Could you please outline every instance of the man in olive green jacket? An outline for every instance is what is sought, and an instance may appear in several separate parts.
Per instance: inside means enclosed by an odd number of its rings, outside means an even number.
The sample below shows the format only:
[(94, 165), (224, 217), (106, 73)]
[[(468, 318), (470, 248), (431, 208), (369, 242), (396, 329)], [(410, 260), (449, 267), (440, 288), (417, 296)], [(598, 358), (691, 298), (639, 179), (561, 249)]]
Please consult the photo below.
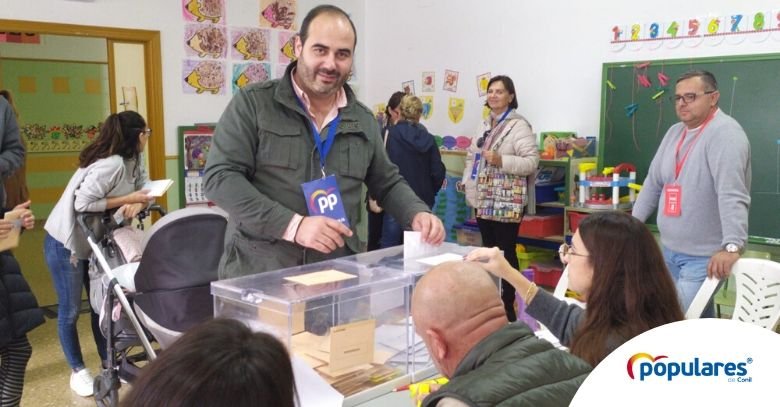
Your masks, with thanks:
[(592, 369), (586, 362), (568, 353), (554, 348), (551, 343), (536, 337), (527, 325), (521, 322), (509, 324), (496, 284), (487, 273), (474, 263), (450, 262), (433, 268), (421, 278), (414, 289), (411, 308), (417, 334), (423, 339), (438, 370), (451, 380), (423, 400), (423, 407), (527, 406), (552, 407), (569, 405), (579, 387)]
[[(307, 14), (295, 43), (296, 62), (289, 65), (283, 78), (247, 86), (234, 97), (219, 120), (208, 157), (205, 173), (205, 190), (207, 197), (229, 213), (225, 248), (220, 265), (220, 278), (228, 278), (314, 262), (359, 252), (360, 246), (355, 229), (358, 221), (363, 183), (384, 208), (403, 224), (421, 232), (424, 240), (437, 245), (445, 238), (443, 224), (412, 191), (386, 156), (377, 122), (368, 108), (358, 102), (346, 82), (351, 72), (356, 35), (353, 23), (342, 9), (332, 6), (318, 6)], [(300, 185), (326, 176), (335, 175), (349, 227), (327, 216), (308, 216), (307, 203)]]

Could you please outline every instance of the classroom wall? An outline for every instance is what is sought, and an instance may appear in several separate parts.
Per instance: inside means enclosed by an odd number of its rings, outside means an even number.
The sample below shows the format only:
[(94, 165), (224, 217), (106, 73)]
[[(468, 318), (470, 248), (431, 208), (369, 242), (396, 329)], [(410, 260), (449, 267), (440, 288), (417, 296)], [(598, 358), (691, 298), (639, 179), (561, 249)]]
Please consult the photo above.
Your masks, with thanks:
[[(365, 102), (372, 106), (386, 101), (392, 92), (400, 90), (402, 81), (413, 80), (419, 95), (422, 71), (436, 71), (436, 87), (433, 118), (423, 122), (434, 134), (471, 135), (476, 128), (485, 98), (477, 97), (476, 76), (486, 72), (507, 74), (514, 79), (518, 94), (519, 111), (529, 119), (535, 131), (558, 130), (573, 130), (584, 136), (598, 136), (599, 124), (602, 62), (610, 62), (779, 52), (780, 48), (778, 33), (764, 43), (757, 43), (748, 39), (737, 46), (726, 41), (717, 46), (701, 45), (692, 49), (684, 45), (674, 49), (668, 48), (612, 51), (609, 43), (612, 26), (689, 17), (779, 10), (780, 2), (765, 0), (747, 0), (738, 2), (726, 0), (691, 1), (660, 0), (649, 2), (604, 1), (580, 2), (561, 0), (495, 0), (487, 2), (472, 0), (397, 0), (390, 2), (367, 1), (366, 13), (367, 39)], [(446, 115), (447, 99), (451, 96), (466, 98), (465, 116), (459, 124), (453, 124)], [(442, 91), (444, 69), (460, 71), (458, 93)]]
[[(181, 8), (182, 1), (176, 0), (141, 0), (127, 1), (111, 0), (75, 1), (53, 0), (35, 0), (35, 7), (31, 6), (29, 1), (17, 0), (0, 0), (0, 18), (9, 19), (153, 30), (161, 31), (163, 86), (166, 156), (177, 155), (176, 126), (207, 122), (216, 122), (230, 99), (229, 91), (225, 96), (207, 94), (197, 95), (185, 95), (182, 90), (181, 79), (182, 61), (185, 57), (183, 48), (184, 24)], [(352, 15), (357, 28), (359, 41), (356, 63), (356, 82), (358, 89), (362, 88), (363, 59), (361, 53), (365, 48), (364, 34), (365, 30), (364, 15), (366, 2), (362, 0), (333, 0), (329, 2), (339, 6)], [(259, 23), (259, 0), (226, 0), (228, 26), (243, 26), (256, 27)], [(321, 2), (313, 0), (298, 0), (298, 25), (307, 11)]]

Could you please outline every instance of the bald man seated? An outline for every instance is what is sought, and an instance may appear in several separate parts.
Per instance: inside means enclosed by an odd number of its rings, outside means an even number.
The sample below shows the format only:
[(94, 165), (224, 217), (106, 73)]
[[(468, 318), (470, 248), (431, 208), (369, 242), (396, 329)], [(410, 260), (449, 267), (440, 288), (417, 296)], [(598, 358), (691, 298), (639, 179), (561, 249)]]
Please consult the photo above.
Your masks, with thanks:
[(451, 381), (423, 400), (423, 407), (504, 406), (567, 406), (591, 369), (586, 362), (570, 354), (555, 348), (547, 341), (537, 338), (527, 325), (521, 322), (509, 324), (497, 287), (492, 278), (477, 263), (449, 262), (435, 267), (420, 279), (414, 290), (411, 310), (417, 334), (423, 339), (438, 370)]

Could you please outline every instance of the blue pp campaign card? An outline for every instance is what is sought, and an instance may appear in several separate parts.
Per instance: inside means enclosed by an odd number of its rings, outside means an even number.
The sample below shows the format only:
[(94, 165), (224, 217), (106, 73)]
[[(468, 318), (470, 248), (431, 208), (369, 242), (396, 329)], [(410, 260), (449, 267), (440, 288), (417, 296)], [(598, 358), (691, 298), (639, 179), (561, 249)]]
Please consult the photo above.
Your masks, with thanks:
[(308, 210), (310, 216), (325, 216), (339, 221), (348, 227), (350, 226), (346, 216), (340, 192), (334, 174), (324, 178), (301, 184), (307, 204)]

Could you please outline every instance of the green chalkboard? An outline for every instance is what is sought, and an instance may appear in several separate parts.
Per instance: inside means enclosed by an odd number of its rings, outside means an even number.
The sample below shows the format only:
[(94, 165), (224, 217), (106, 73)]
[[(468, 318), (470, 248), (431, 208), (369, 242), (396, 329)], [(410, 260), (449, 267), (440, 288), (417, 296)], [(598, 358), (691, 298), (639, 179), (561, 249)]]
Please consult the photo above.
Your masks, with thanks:
[[(750, 242), (780, 245), (780, 54), (757, 55), (609, 63), (603, 65), (602, 84), (601, 128), (599, 154), (601, 165), (614, 165), (621, 162), (632, 162), (637, 166), (638, 180), (644, 180), (651, 161), (665, 133), (672, 124), (678, 122), (670, 96), (674, 94), (675, 81), (683, 73), (692, 69), (703, 69), (712, 72), (717, 78), (721, 95), (719, 105), (722, 110), (733, 117), (742, 125), (751, 143), (752, 171), (751, 205), (749, 220)], [(641, 85), (638, 75), (644, 75), (650, 82), (650, 88)], [(661, 85), (658, 73), (666, 75), (670, 79), (665, 87)], [(626, 108), (634, 104), (637, 108), (632, 115), (627, 114)]]

